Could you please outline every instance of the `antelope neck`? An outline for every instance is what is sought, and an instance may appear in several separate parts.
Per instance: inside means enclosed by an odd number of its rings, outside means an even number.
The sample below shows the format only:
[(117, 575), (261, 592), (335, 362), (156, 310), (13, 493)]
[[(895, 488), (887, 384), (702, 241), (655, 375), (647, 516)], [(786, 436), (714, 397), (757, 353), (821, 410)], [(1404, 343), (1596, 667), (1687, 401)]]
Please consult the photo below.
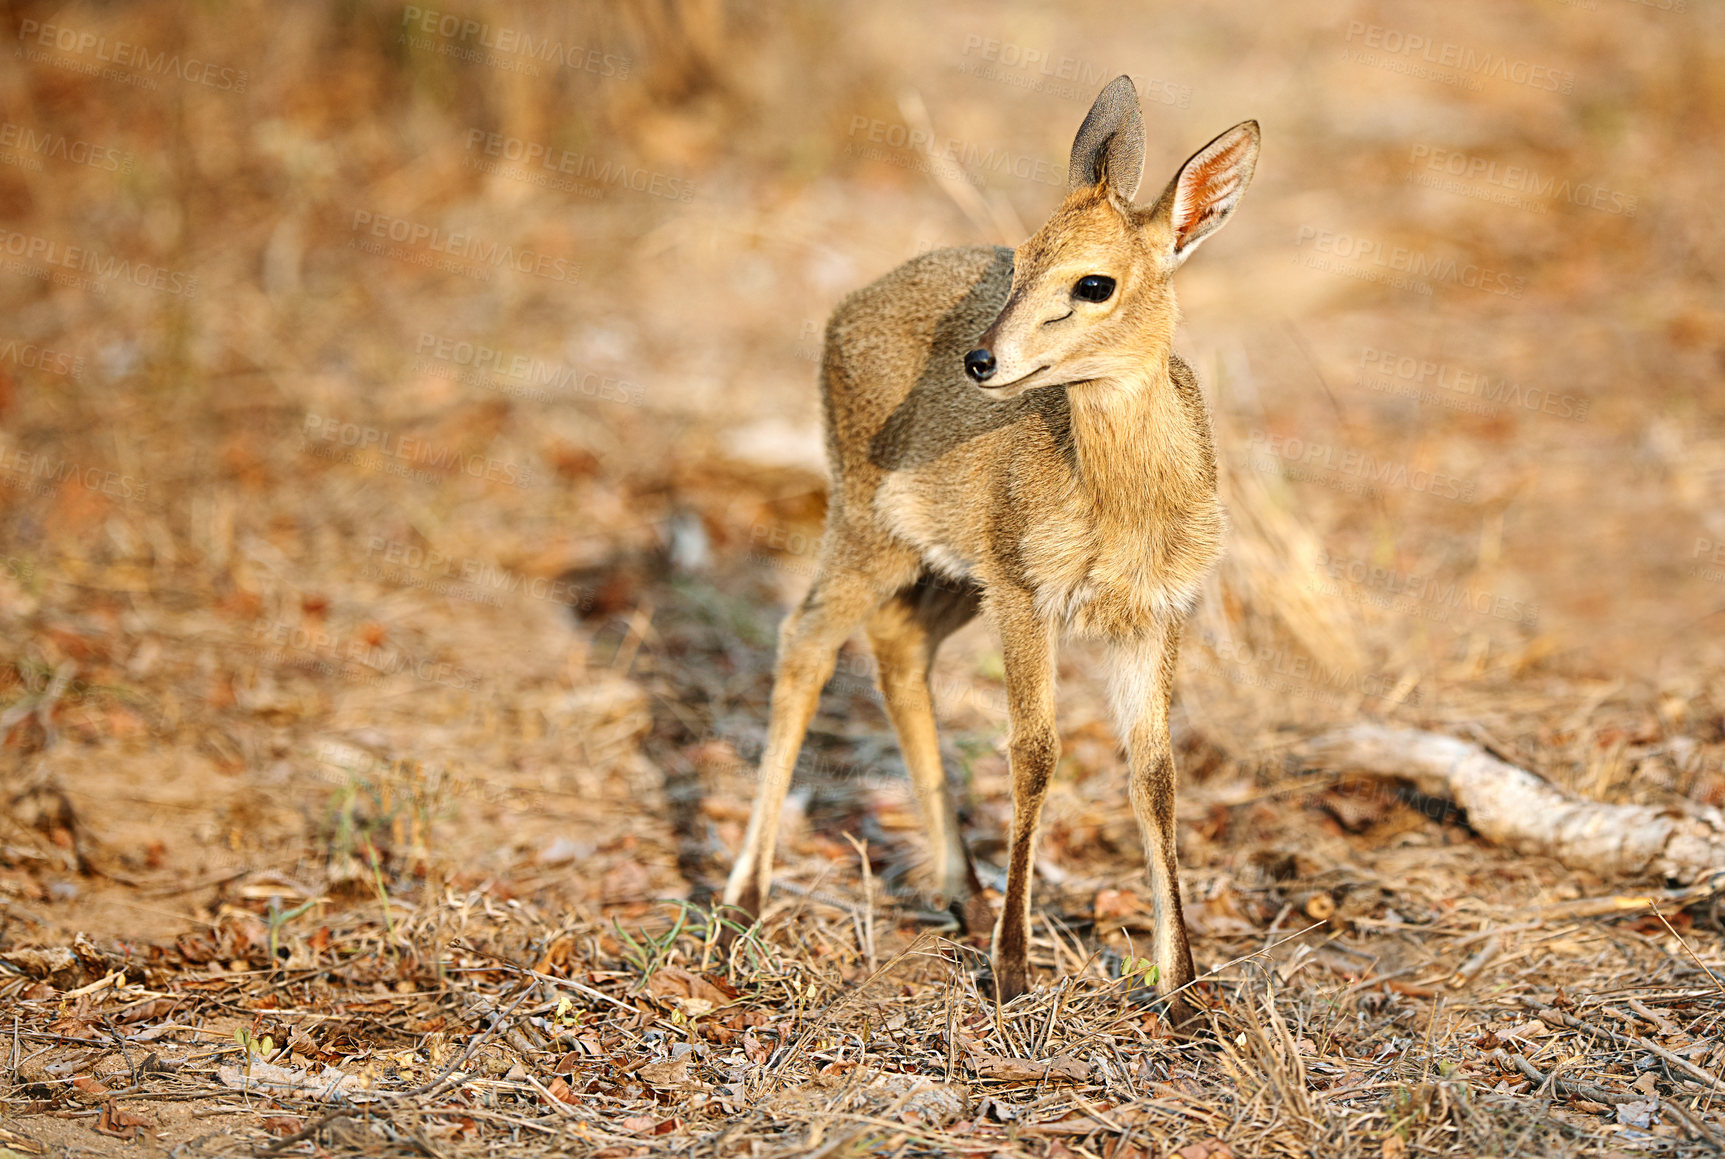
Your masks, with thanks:
[(1094, 506), (1100, 519), (1138, 530), (1152, 508), (1177, 505), (1179, 497), (1199, 490), (1197, 465), (1202, 459), (1192, 418), (1171, 379), (1166, 350), (1133, 376), (1089, 381), (1068, 386), (1071, 432), (1076, 454), (1078, 482)]

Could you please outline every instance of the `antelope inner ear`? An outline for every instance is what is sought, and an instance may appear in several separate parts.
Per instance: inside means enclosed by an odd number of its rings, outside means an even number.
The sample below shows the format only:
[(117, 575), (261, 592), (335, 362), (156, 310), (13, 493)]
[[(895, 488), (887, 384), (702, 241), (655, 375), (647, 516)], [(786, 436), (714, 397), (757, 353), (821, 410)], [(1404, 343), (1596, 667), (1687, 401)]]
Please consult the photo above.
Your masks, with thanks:
[(1100, 93), (1081, 126), (1075, 139), (1070, 158), (1068, 192), (1102, 186), (1129, 204), (1138, 186), (1143, 169), (1144, 137), (1138, 97), (1129, 77), (1123, 75), (1110, 82)]
[(1165, 220), (1172, 238), (1172, 256), (1176, 265), (1185, 260), (1201, 241), (1221, 227), (1232, 213), (1254, 173), (1261, 135), (1256, 121), (1246, 121), (1220, 135), (1189, 158), (1160, 197), (1151, 215)]

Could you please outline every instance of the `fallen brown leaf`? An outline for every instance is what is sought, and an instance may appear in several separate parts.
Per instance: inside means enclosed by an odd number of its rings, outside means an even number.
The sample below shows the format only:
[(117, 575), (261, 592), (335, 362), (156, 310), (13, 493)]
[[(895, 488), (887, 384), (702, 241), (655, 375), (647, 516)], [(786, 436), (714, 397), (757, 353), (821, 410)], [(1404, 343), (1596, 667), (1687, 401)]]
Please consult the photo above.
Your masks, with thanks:
[(46, 1147), (34, 1139), (11, 1130), (0, 1125), (0, 1147), (22, 1154), (37, 1155), (46, 1153)]
[(659, 968), (648, 981), (648, 992), (656, 997), (666, 999), (691, 999), (711, 1003), (712, 1007), (724, 1006), (740, 993), (726, 984), (707, 976), (696, 974), (681, 967), (670, 965)]
[(1011, 1082), (1038, 1082), (1049, 1079), (1078, 1082), (1087, 1079), (1090, 1073), (1089, 1064), (1064, 1055), (1045, 1060), (1032, 1060), (993, 1055), (981, 1055), (976, 1060), (977, 1073), (980, 1078)]
[(1100, 1130), (1117, 1130), (1119, 1126), (1087, 1115), (1070, 1115), (1062, 1119), (1023, 1125), (1020, 1129), (1029, 1132), (1052, 1135), (1070, 1135), (1077, 1136), (1088, 1135)]
[(113, 1137), (128, 1139), (135, 1139), (141, 1137), (144, 1127), (154, 1125), (150, 1119), (119, 1109), (115, 1103), (109, 1102), (104, 1105), (96, 1123), (93, 1128), (96, 1132)]
[(688, 1072), (691, 1056), (685, 1054), (682, 1058), (649, 1063), (642, 1066), (635, 1072), (642, 1080), (656, 1087), (670, 1087), (682, 1085), (689, 1080)]
[(1177, 1159), (1233, 1159), (1233, 1153), (1230, 1146), (1222, 1140), (1211, 1138), (1192, 1143), (1176, 1152)]
[(1097, 892), (1094, 903), (1094, 918), (1098, 923), (1143, 915), (1145, 911), (1142, 901), (1135, 893), (1126, 890), (1104, 889)]

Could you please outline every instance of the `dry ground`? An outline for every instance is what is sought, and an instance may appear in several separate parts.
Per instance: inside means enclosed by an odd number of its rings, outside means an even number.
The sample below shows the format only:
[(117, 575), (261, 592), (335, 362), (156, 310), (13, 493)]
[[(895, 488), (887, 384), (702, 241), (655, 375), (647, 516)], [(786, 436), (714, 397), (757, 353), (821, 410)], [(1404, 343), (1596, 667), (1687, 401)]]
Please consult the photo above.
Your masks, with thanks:
[[(1616, 880), (1490, 847), (1447, 805), (1301, 760), (1299, 743), (1323, 725), (1371, 717), (1467, 736), (1587, 798), (1704, 807), (1724, 802), (1725, 222), (1718, 213), (1725, 14), (1692, 0), (1423, 8), (1388, 3), (1112, 8), (630, 2), (569, 16), (479, 2), (454, 13), (395, 4), (13, 7), (0, 24), (0, 732), (0, 1159), (29, 1154), (1156, 1155), (1700, 1154), (1725, 1147), (1725, 935), (1709, 883)], [(1067, 144), (1096, 88), (1124, 70), (1145, 93), (1149, 191), (1217, 130), (1257, 115), (1267, 138), (1256, 187), (1181, 277), (1185, 350), (1212, 396), (1234, 536), (1185, 649), (1177, 709), (1184, 881), (1209, 1028), (1174, 1040), (1119, 975), (1145, 947), (1138, 842), (1088, 650), (1063, 659), (1063, 761), (1041, 844), (1034, 992), (998, 1010), (978, 989), (981, 959), (922, 898), (915, 814), (861, 647), (846, 651), (811, 736), (772, 906), (755, 932), (721, 953), (709, 904), (739, 839), (764, 722), (776, 619), (807, 582), (824, 492), (813, 377), (821, 320), (845, 293), (929, 245), (1015, 241), (1056, 203)], [(1008, 821), (998, 648), (979, 624), (952, 642), (936, 668), (942, 723), (972, 848), (993, 865)], [(534, 56), (522, 33), (565, 46), (561, 65)], [(927, 124), (941, 156), (895, 143)]]

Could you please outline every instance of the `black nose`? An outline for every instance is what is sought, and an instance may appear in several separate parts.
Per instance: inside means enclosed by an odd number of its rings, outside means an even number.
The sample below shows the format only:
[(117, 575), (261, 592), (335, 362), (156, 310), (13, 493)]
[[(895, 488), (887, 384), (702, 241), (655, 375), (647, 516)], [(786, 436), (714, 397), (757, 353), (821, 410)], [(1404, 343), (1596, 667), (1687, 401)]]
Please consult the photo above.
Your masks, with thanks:
[(988, 349), (980, 348), (971, 351), (966, 355), (964, 361), (966, 372), (977, 383), (985, 382), (994, 375), (996, 368), (995, 358)]

